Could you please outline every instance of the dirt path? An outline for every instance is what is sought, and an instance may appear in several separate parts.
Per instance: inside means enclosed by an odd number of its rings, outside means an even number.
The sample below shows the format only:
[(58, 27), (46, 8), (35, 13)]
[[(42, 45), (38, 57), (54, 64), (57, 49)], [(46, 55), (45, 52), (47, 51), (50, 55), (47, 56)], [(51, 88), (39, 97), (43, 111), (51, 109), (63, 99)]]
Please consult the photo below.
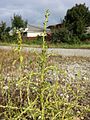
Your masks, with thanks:
[[(88, 49), (69, 49), (55, 48), (48, 48), (47, 53), (51, 53), (64, 56), (79, 56), (86, 57), (90, 57), (90, 50)], [(33, 52), (34, 51), (41, 52), (41, 48), (35, 48), (23, 47), (23, 50), (26, 51), (32, 51)], [(7, 46), (0, 46), (0, 49), (10, 50), (14, 48), (15, 47)]]

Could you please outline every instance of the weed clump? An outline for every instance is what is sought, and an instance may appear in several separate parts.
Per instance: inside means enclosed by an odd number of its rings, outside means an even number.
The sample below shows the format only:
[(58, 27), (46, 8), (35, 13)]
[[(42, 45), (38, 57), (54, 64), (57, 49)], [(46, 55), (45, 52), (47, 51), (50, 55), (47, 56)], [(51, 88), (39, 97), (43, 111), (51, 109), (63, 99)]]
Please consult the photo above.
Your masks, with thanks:
[[(79, 79), (78, 81), (72, 78), (73, 79), (63, 79), (60, 77), (63, 73), (64, 77), (66, 74), (64, 70), (61, 70), (56, 66), (52, 64), (48, 64), (48, 59), (51, 56), (47, 54), (47, 48), (45, 40), (46, 32), (46, 26), (48, 21), (49, 11), (47, 10), (45, 14), (44, 30), (43, 35), (43, 41), (42, 50), (41, 54), (35, 53), (34, 54), (34, 58), (32, 54), (30, 57), (29, 64), (29, 68), (27, 64), (27, 59), (25, 62), (25, 59), (21, 51), (22, 47), (22, 41), (20, 33), (20, 31), (17, 32), (18, 36), (18, 47), (15, 51), (14, 55), (16, 54), (18, 59), (14, 58), (13, 57), (12, 62), (12, 67), (8, 69), (12, 69), (11, 71), (13, 72), (15, 66), (17, 68), (17, 72), (15, 77), (9, 76), (5, 80), (5, 76), (2, 73), (2, 66), (0, 69), (0, 115), (0, 119), (11, 120), (72, 120), (77, 119), (81, 120), (84, 119), (89, 120), (87, 116), (89, 116), (90, 108), (90, 104), (87, 102), (83, 102), (87, 98), (86, 81), (82, 81)], [(89, 91), (89, 86), (87, 88)], [(25, 68), (27, 68), (26, 70), (25, 72)], [(13, 63), (13, 58), (14, 60), (14, 62)]]

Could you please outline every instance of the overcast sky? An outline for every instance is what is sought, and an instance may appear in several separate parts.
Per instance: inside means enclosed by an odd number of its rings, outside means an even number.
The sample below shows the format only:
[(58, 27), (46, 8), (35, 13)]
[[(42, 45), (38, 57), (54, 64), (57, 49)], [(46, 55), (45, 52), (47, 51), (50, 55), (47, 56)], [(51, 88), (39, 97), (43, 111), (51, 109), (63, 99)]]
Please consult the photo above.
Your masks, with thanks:
[(7, 22), (7, 24), (10, 24), (11, 18), (12, 18), (14, 13), (17, 14), (21, 15), (23, 18), (23, 19), (27, 20), (29, 24), (40, 26), (42, 26), (43, 25), (44, 17), (45, 10), (48, 9), (50, 10), (50, 13), (48, 25), (60, 23), (60, 20), (62, 20), (66, 13), (67, 9), (71, 8), (73, 6), (77, 3), (77, 4), (82, 3), (86, 3), (86, 6), (90, 8), (90, 0), (0, 0), (0, 23), (3, 19), (3, 21)]

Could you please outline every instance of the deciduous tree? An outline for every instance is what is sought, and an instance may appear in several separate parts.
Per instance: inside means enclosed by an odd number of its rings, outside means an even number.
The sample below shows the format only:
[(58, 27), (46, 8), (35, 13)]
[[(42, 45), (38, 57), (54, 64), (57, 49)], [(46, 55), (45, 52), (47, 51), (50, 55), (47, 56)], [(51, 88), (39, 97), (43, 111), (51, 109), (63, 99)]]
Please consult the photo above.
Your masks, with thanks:
[(12, 28), (20, 29), (21, 28), (25, 28), (27, 24), (27, 21), (23, 20), (21, 15), (18, 15), (14, 14), (13, 18), (11, 20)]
[(78, 36), (84, 32), (85, 31), (85, 27), (90, 24), (89, 20), (90, 22), (89, 17), (90, 19), (90, 12), (88, 8), (88, 6), (87, 8), (85, 4), (78, 4), (80, 5), (76, 4), (75, 6), (70, 9), (68, 9), (65, 17), (64, 20), (66, 27), (68, 27), (68, 30), (72, 32), (74, 34)]

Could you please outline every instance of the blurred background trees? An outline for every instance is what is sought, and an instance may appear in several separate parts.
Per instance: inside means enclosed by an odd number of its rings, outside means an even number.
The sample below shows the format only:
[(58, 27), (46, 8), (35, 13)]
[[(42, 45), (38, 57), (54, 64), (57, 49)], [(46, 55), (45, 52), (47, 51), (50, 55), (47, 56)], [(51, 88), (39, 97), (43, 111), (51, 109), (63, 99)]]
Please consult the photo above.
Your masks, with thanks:
[(71, 44), (76, 43), (80, 43), (80, 40), (82, 40), (84, 36), (84, 40), (85, 39), (89, 38), (90, 40), (90, 35), (86, 35), (86, 33), (85, 33), (88, 26), (90, 26), (90, 11), (88, 7), (87, 8), (85, 4), (77, 4), (70, 9), (68, 9), (66, 14), (64, 18), (62, 23), (60, 24), (63, 24), (63, 28), (61, 28), (57, 30), (52, 33), (52, 40), (55, 42), (65, 42)]
[(20, 29), (21, 28), (25, 28), (27, 25), (27, 21), (24, 21), (21, 15), (18, 15), (14, 14), (13, 19), (12, 17), (11, 22), (12, 28)]

